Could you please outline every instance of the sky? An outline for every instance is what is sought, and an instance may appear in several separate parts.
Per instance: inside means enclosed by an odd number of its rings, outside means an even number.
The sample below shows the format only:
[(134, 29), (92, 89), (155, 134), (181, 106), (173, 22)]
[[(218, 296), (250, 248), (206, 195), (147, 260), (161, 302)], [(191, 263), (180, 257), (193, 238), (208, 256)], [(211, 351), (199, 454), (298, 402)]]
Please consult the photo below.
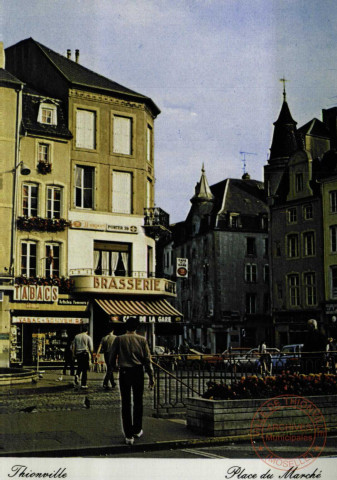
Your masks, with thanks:
[(321, 110), (337, 105), (337, 0), (0, 0), (0, 38), (6, 47), (30, 37), (65, 56), (67, 49), (79, 49), (81, 64), (129, 88), (152, 98), (161, 111), (155, 122), (156, 205), (169, 213), (171, 223), (185, 220), (190, 207), (190, 200), (204, 164), (208, 180), (211, 185), (227, 178), (241, 178), (245, 168), (252, 178), (263, 181), (263, 167), (267, 162), (273, 131), (273, 122), (277, 119), (283, 100), (281, 78), (286, 78), (287, 100), (293, 117), (300, 127), (314, 117), (321, 119)]

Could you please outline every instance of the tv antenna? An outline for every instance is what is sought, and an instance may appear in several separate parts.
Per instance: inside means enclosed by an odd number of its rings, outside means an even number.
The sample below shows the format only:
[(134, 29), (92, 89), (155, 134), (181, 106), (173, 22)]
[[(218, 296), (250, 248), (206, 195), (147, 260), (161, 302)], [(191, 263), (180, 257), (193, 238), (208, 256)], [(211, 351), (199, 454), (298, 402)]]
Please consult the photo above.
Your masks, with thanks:
[(241, 162), (242, 160), (243, 166), (243, 174), (247, 173), (246, 172), (246, 155), (258, 155), (255, 153), (243, 151), (240, 151), (240, 155), (242, 155)]

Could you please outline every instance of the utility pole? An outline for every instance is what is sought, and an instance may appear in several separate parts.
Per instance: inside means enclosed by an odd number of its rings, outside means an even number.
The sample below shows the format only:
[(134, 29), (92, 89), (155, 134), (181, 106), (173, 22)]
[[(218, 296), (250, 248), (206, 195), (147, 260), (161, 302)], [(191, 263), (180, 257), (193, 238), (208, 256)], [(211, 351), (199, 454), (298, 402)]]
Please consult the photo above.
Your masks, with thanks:
[(255, 153), (243, 151), (240, 151), (240, 155), (242, 155), (241, 161), (243, 162), (243, 174), (247, 173), (246, 172), (246, 155), (258, 155)]

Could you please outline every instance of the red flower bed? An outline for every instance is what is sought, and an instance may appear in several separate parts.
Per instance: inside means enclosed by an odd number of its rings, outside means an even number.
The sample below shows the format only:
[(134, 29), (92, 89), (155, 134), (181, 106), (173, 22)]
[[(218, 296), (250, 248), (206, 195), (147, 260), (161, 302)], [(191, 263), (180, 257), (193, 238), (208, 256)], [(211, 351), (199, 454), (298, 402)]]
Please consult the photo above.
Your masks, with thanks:
[(277, 376), (269, 376), (262, 378), (256, 376), (242, 377), (240, 380), (229, 385), (221, 383), (208, 382), (208, 390), (201, 396), (206, 399), (223, 400), (243, 399), (256, 398), (268, 398), (280, 395), (290, 394), (307, 396), (337, 394), (337, 375), (331, 374), (308, 374), (310, 375), (285, 373)]

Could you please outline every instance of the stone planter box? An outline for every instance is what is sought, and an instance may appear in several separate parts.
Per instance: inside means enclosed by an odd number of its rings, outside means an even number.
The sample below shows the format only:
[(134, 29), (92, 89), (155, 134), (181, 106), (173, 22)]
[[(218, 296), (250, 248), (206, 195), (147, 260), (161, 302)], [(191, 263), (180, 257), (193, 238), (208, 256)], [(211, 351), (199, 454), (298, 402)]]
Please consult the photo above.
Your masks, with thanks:
[[(252, 421), (257, 411), (267, 399), (220, 400), (215, 400), (205, 399), (198, 397), (189, 397), (187, 400), (187, 427), (196, 433), (214, 437), (226, 436), (249, 435)], [(320, 396), (304, 397), (322, 411), (327, 429), (337, 427), (337, 395), (329, 395), (325, 396)], [(289, 423), (292, 416), (295, 423), (307, 422), (307, 414), (298, 408), (282, 408), (274, 414), (273, 419), (281, 424)], [(264, 410), (268, 412), (267, 405)]]

